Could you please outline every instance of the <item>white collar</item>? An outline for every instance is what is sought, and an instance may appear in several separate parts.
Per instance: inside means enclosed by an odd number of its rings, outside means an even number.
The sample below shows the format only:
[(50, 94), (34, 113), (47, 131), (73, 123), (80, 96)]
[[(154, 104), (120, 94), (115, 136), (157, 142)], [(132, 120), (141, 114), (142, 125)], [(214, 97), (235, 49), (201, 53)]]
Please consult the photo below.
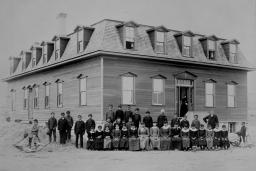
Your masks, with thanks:
[(191, 131), (197, 131), (197, 129), (195, 128), (190, 128)]
[(189, 129), (185, 130), (186, 129), (182, 128), (182, 132), (189, 132)]

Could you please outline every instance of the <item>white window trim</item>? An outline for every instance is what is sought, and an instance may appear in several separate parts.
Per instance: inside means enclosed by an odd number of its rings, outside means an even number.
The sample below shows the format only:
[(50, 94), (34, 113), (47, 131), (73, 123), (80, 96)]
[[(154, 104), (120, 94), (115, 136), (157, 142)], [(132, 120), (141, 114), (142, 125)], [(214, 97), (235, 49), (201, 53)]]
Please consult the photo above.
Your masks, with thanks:
[[(213, 108), (216, 107), (216, 83), (214, 82), (205, 82), (205, 107)], [(213, 84), (213, 94), (209, 94), (207, 93), (206, 84)], [(213, 102), (212, 106), (208, 106), (207, 103), (207, 95), (212, 95), (213, 99)]]
[[(165, 104), (165, 79), (161, 78), (152, 78), (152, 105), (160, 106), (164, 106)], [(163, 104), (158, 103), (154, 103), (153, 98), (153, 93), (155, 92), (154, 89), (154, 81), (155, 79), (159, 79), (163, 81), (163, 93), (162, 91), (163, 95)], [(158, 102), (160, 101), (158, 100), (157, 100)]]
[[(135, 98), (136, 93), (135, 95), (136, 90), (135, 87), (136, 89), (135, 85), (137, 85), (135, 83), (136, 79), (135, 78), (137, 77), (133, 76), (121, 76), (121, 101), (123, 105), (136, 105), (136, 96)], [(133, 103), (129, 104), (123, 102), (123, 78), (126, 77), (132, 77), (133, 79)]]
[[(233, 84), (227, 84), (227, 107), (230, 108), (236, 108), (237, 107), (236, 98), (237, 93), (236, 92), (237, 85)], [(234, 86), (234, 96), (233, 94), (234, 100), (234, 106), (229, 106), (229, 100), (228, 87), (229, 85)]]
[[(182, 35), (182, 56), (188, 57), (192, 57), (192, 37), (184, 35)], [(190, 38), (190, 46), (186, 45), (185, 44), (185, 37)], [(189, 55), (186, 55), (185, 53), (185, 49), (184, 51), (185, 47), (189, 47)]]
[[(87, 106), (88, 102), (87, 100), (88, 100), (87, 96), (88, 96), (87, 92), (88, 94), (88, 89), (87, 91), (88, 87), (88, 79), (87, 78), (89, 77), (86, 76), (84, 77), (77, 78), (79, 79), (79, 106)], [(84, 91), (81, 91), (81, 80), (84, 79), (86, 80), (86, 90)], [(85, 99), (86, 97), (85, 102), (85, 104), (80, 103), (82, 102), (81, 98), (83, 97), (81, 96), (83, 92), (85, 92), (86, 96)]]

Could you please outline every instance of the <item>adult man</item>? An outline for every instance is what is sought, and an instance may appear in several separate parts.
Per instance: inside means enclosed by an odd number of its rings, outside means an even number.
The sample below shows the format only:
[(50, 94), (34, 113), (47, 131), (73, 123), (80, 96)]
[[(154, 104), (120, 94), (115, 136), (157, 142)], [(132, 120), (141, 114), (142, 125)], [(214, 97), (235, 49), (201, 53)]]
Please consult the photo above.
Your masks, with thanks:
[(91, 131), (91, 128), (95, 129), (96, 124), (94, 120), (92, 118), (92, 114), (89, 114), (88, 117), (89, 117), (87, 121), (85, 123), (85, 129), (87, 133)]
[(188, 120), (187, 119), (187, 115), (184, 115), (184, 116), (181, 122), (180, 123), (180, 127), (182, 128), (186, 127), (189, 128), (190, 126), (190, 124)]
[(180, 121), (176, 112), (174, 115), (174, 117), (171, 121), (171, 127), (175, 127), (174, 126), (176, 123), (179, 127), (180, 125)]
[(159, 129), (163, 127), (161, 126), (163, 126), (166, 121), (167, 123), (167, 116), (165, 114), (165, 110), (163, 109), (161, 109), (160, 114), (157, 119), (157, 127), (158, 125)]
[(141, 121), (141, 115), (139, 113), (139, 108), (136, 108), (135, 111), (135, 115), (134, 113), (133, 120), (134, 124), (137, 129), (139, 128), (139, 125)]
[(151, 116), (150, 115), (150, 111), (146, 111), (146, 115), (143, 119), (143, 123), (145, 124), (145, 128), (146, 126), (150, 131), (150, 129), (153, 125), (153, 120)]
[(120, 105), (119, 104), (118, 109), (115, 114), (115, 121), (118, 117), (119, 118), (121, 119), (121, 123), (124, 119), (124, 113), (122, 109), (122, 106)]
[(49, 135), (49, 143), (53, 142), (52, 141), (52, 136), (53, 134), (54, 142), (56, 142), (56, 135), (57, 119), (55, 118), (55, 114), (56, 113), (52, 112), (50, 118), (48, 120), (47, 124), (48, 130), (47, 134)]
[(110, 120), (113, 124), (114, 120), (114, 116), (115, 114), (113, 110), (113, 106), (111, 103), (108, 107), (108, 111), (106, 113), (106, 121), (109, 117), (110, 119)]
[(66, 138), (68, 126), (68, 122), (65, 117), (65, 113), (61, 113), (61, 117), (58, 121), (58, 128), (60, 136), (60, 144), (65, 144), (66, 142)]
[(70, 141), (71, 139), (71, 130), (73, 126), (73, 119), (70, 114), (70, 111), (67, 111), (66, 114), (66, 118), (68, 122), (67, 133), (67, 140)]
[(83, 136), (85, 132), (85, 124), (83, 120), (82, 121), (82, 116), (80, 115), (78, 115), (78, 121), (76, 121), (74, 129), (74, 131), (76, 138), (76, 148), (78, 148), (78, 139), (80, 139), (80, 147), (83, 148)]
[(215, 115), (213, 110), (212, 109), (209, 113), (209, 115), (203, 118), (204, 122), (208, 124), (206, 125), (211, 125), (212, 129), (214, 129), (217, 123), (218, 124), (219, 123), (217, 115)]
[(124, 119), (126, 123), (129, 121), (129, 117), (133, 118), (133, 112), (131, 110), (131, 106), (129, 105), (128, 104), (127, 109), (124, 114)]

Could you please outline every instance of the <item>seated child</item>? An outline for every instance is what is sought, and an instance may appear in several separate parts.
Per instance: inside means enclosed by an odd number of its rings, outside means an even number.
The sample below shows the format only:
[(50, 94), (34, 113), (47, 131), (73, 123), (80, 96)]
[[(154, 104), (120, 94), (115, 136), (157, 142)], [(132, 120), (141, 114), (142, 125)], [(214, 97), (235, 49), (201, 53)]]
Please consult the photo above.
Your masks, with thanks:
[(141, 126), (138, 130), (138, 134), (140, 141), (140, 149), (143, 150), (149, 150), (149, 130), (145, 125), (145, 123), (141, 123)]
[(160, 129), (159, 136), (160, 134), (160, 149), (163, 150), (170, 150), (171, 140), (170, 136), (171, 132), (169, 125), (168, 127), (168, 123), (169, 122), (165, 121), (163, 126)]
[(206, 131), (206, 136), (207, 148), (208, 150), (212, 150), (213, 148), (213, 144), (214, 132), (211, 126), (211, 125), (208, 124), (207, 128), (208, 126), (208, 129)]
[(95, 150), (103, 150), (104, 143), (103, 134), (104, 132), (102, 130), (102, 126), (100, 125), (99, 124), (98, 129), (96, 132), (95, 145)]
[(182, 128), (181, 133), (182, 143), (182, 147), (184, 151), (188, 151), (188, 150), (190, 147), (190, 139), (189, 132), (190, 132), (187, 126), (186, 126)]
[(136, 151), (140, 150), (140, 141), (138, 137), (138, 131), (134, 124), (131, 124), (131, 127), (129, 131), (129, 150), (132, 151)]
[(216, 126), (214, 129), (214, 134), (213, 147), (216, 149), (220, 149), (221, 145), (220, 147), (221, 139), (221, 129), (220, 131), (219, 126), (217, 123)]
[(112, 138), (113, 136), (112, 141), (112, 145), (114, 150), (118, 150), (119, 149), (119, 145), (121, 136), (121, 130), (119, 128), (119, 124), (115, 124), (115, 128), (112, 132)]
[(198, 144), (201, 150), (204, 150), (207, 145), (206, 140), (206, 131), (203, 124), (202, 125), (201, 123), (200, 128), (198, 132), (198, 136), (199, 136), (198, 140)]
[(90, 150), (95, 150), (95, 140), (96, 134), (94, 129), (92, 126), (91, 130), (87, 133), (88, 138), (87, 143), (87, 149)]
[(171, 128), (171, 135), (170, 133), (171, 137), (171, 142), (170, 147), (171, 145), (170, 149), (172, 150), (176, 150), (175, 149), (181, 150), (181, 138), (180, 136), (181, 130), (178, 123), (177, 122), (175, 123), (173, 128)]
[(228, 130), (226, 129), (226, 125), (222, 125), (221, 136), (221, 144), (223, 149), (227, 149), (231, 146), (230, 145), (228, 138)]
[(109, 128), (110, 127), (105, 127), (104, 134), (103, 132), (104, 140), (104, 150), (111, 150), (112, 146), (112, 134)]
[(151, 146), (153, 150), (156, 149), (160, 150), (160, 143), (159, 132), (159, 128), (157, 127), (157, 123), (155, 122), (153, 122), (153, 127), (150, 128), (150, 140)]
[(191, 127), (190, 132), (190, 136), (191, 146), (192, 150), (196, 150), (198, 146), (198, 130), (196, 129), (194, 124), (192, 124)]
[(128, 150), (129, 146), (128, 141), (129, 132), (125, 124), (123, 124), (123, 126), (121, 130), (121, 134), (120, 145), (120, 149), (123, 150)]

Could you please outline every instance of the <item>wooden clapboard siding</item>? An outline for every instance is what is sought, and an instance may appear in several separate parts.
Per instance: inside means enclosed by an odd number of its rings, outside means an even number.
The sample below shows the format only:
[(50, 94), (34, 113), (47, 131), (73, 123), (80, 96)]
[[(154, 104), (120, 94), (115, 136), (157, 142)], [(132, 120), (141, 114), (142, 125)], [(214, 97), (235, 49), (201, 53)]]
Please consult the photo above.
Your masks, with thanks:
[[(35, 84), (39, 85), (39, 109), (33, 109), (34, 117), (40, 120), (46, 120), (49, 116), (52, 111), (56, 113), (56, 117), (59, 117), (61, 112), (64, 112), (69, 109), (76, 119), (76, 115), (81, 114), (83, 115), (84, 119), (86, 119), (88, 114), (91, 113), (93, 114), (95, 119), (99, 120), (101, 116), (100, 115), (101, 108), (100, 107), (100, 58), (94, 58), (67, 65), (57, 68), (52, 69), (48, 71), (38, 73), (17, 79), (9, 82), (8, 87), (9, 90), (13, 89), (16, 90), (16, 111), (12, 112), (15, 119), (21, 119), (26, 120), (28, 117), (27, 110), (23, 110), (23, 92), (22, 87)], [(87, 77), (87, 106), (79, 106), (79, 81), (77, 77), (80, 73)], [(57, 86), (55, 82), (58, 79), (63, 80), (63, 107), (59, 108), (57, 106)], [(43, 84), (45, 81), (50, 83), (50, 108), (45, 109), (44, 103), (45, 91), (45, 87)], [(8, 97), (8, 103), (11, 104), (11, 93)]]
[[(120, 75), (124, 73), (131, 72), (137, 75), (135, 82), (135, 97), (136, 105), (132, 108), (139, 107), (143, 116), (146, 110), (150, 110), (152, 115), (155, 120), (161, 108), (165, 108), (170, 119), (175, 111), (175, 79), (173, 75), (181, 72), (188, 71), (198, 76), (195, 82), (195, 100), (194, 111), (207, 111), (214, 109), (222, 121), (239, 121), (246, 120), (247, 116), (247, 72), (245, 71), (215, 68), (198, 66), (188, 65), (180, 65), (172, 63), (151, 61), (146, 60), (123, 58), (105, 56), (104, 59), (104, 112), (105, 113), (109, 104), (113, 104), (116, 109), (121, 102), (121, 79)], [(165, 106), (152, 106), (152, 79), (149, 77), (160, 74), (167, 77), (165, 87)], [(216, 86), (216, 107), (212, 108), (205, 107), (205, 81), (209, 79), (213, 79), (217, 81)], [(237, 108), (227, 108), (227, 82), (232, 80), (238, 83), (236, 90), (237, 96)]]

